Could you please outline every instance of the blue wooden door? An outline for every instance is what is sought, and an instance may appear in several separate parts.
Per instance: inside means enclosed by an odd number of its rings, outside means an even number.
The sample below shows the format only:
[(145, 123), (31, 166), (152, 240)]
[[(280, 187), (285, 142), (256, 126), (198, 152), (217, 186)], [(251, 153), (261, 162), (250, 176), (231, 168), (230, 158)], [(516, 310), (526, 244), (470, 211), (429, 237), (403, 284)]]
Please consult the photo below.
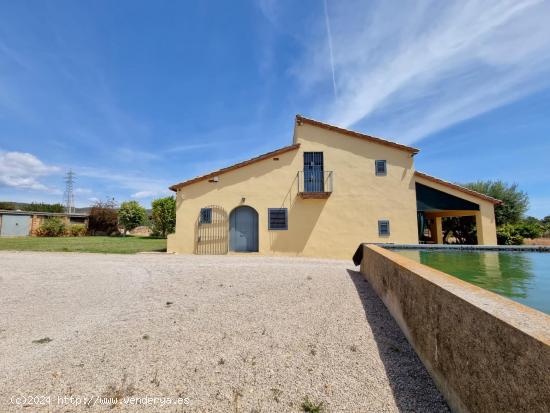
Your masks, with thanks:
[(2, 217), (0, 233), (1, 236), (28, 236), (30, 232), (31, 217), (24, 215), (3, 215)]
[(305, 192), (324, 192), (324, 175), (323, 152), (304, 152), (304, 188)]
[(234, 209), (230, 215), (230, 250), (238, 252), (258, 252), (258, 214), (254, 209), (248, 206), (242, 206)]

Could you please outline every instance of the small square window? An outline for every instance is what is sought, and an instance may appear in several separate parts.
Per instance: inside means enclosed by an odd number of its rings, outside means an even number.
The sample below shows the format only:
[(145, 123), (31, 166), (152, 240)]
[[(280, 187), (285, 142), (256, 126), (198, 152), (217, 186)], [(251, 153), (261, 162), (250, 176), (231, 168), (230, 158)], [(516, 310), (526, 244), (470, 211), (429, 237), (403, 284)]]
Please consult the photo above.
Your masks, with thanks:
[(387, 175), (386, 160), (376, 160), (375, 163), (375, 171), (376, 175), (381, 176)]
[(212, 208), (201, 208), (200, 213), (200, 223), (203, 224), (211, 224), (212, 222)]
[(378, 222), (378, 226), (379, 236), (389, 236), (390, 234), (390, 224), (389, 220), (379, 220)]
[(288, 230), (288, 212), (287, 208), (268, 208), (268, 230)]

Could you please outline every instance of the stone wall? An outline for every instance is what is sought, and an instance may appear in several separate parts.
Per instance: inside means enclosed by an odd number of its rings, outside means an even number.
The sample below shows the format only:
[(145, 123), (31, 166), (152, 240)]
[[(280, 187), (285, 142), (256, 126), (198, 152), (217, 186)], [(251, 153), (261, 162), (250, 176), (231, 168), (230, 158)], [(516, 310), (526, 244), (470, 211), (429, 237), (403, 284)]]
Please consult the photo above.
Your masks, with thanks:
[(42, 223), (44, 218), (43, 216), (33, 215), (32, 214), (31, 228), (30, 235), (32, 236), (36, 236), (36, 233), (38, 229)]
[(550, 412), (550, 316), (408, 259), (398, 254), (373, 245), (364, 245), (361, 266), (361, 271), (383, 301), (414, 348), (453, 410), (459, 412)]

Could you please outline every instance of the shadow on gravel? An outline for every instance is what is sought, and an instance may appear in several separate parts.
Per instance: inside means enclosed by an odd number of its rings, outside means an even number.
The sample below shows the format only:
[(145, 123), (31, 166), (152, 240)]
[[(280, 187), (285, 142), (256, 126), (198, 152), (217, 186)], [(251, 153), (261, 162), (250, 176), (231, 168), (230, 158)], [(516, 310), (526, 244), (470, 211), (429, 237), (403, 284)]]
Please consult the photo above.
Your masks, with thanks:
[(396, 404), (400, 412), (450, 412), (445, 400), (439, 392), (424, 366), (377, 294), (371, 287), (359, 271), (347, 270), (361, 300), (365, 313), (366, 319), (372, 330), (378, 349), (380, 357), (384, 365)]

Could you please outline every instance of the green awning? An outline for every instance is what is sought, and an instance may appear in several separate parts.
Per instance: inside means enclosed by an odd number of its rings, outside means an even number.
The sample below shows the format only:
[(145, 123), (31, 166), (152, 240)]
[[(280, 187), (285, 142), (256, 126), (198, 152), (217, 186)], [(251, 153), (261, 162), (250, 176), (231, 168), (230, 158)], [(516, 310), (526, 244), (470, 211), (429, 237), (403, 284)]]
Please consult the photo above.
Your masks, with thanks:
[(416, 189), (417, 211), (433, 211), (456, 210), (470, 210), (475, 211), (479, 210), (479, 205), (475, 203), (466, 200), (444, 192), (416, 182)]

